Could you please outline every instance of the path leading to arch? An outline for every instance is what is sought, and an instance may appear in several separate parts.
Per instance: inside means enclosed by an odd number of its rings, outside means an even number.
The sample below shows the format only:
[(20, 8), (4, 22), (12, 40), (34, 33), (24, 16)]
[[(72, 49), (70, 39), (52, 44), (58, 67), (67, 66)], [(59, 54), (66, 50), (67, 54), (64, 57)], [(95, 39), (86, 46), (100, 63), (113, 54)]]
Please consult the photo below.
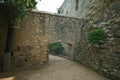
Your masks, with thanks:
[(36, 65), (26, 67), (24, 68), (18, 69), (13, 72), (3, 73), (5, 74), (0, 74), (0, 78), (1, 76), (0, 80), (109, 80), (104, 77), (84, 66), (76, 62), (68, 60), (64, 58), (59, 57), (50, 55), (50, 62), (42, 65), (34, 64)]

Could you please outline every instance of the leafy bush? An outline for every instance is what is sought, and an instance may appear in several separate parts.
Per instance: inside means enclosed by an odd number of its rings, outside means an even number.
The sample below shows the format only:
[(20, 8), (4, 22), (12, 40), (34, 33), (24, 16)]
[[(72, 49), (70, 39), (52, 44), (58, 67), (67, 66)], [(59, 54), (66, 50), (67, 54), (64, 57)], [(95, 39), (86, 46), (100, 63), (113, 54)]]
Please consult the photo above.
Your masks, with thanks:
[(48, 45), (49, 51), (50, 53), (55, 54), (59, 54), (63, 52), (64, 50), (63, 46), (61, 46), (63, 45), (59, 43), (61, 42), (54, 42), (56, 43), (52, 43)]
[(105, 43), (107, 35), (107, 33), (102, 29), (95, 29), (91, 31), (90, 31), (88, 35), (88, 39), (92, 44), (96, 44), (100, 45)]

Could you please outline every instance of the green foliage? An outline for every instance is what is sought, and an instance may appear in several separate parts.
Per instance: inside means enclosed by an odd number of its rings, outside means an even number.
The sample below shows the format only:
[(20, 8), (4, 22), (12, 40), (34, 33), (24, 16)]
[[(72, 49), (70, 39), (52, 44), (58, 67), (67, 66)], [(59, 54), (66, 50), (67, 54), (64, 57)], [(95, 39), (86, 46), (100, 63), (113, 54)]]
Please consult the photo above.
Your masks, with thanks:
[(63, 45), (59, 43), (61, 42), (54, 42), (56, 43), (52, 43), (48, 45), (49, 51), (50, 53), (57, 54), (62, 53), (64, 50), (63, 46), (61, 46)]
[(28, 8), (29, 9), (31, 9), (35, 8), (36, 3), (37, 4), (35, 0), (0, 0), (0, 10), (1, 8), (5, 15), (4, 17), (9, 25), (16, 26), (18, 26), (21, 20), (21, 18), (25, 17), (27, 13)]
[(96, 44), (100, 45), (105, 43), (106, 39), (107, 36), (105, 35), (107, 35), (105, 31), (102, 29), (95, 29), (91, 31), (90, 31), (88, 35), (88, 39), (92, 44)]

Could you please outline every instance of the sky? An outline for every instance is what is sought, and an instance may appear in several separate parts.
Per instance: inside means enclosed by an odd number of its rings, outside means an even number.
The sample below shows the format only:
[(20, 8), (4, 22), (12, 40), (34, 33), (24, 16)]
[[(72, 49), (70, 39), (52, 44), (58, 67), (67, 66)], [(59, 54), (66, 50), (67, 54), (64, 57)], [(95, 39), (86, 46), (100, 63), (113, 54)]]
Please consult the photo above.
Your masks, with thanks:
[(37, 7), (37, 9), (41, 11), (45, 11), (55, 13), (57, 13), (57, 8), (59, 8), (62, 4), (64, 1), (65, 0), (43, 0), (39, 1), (41, 0), (35, 0), (38, 2)]

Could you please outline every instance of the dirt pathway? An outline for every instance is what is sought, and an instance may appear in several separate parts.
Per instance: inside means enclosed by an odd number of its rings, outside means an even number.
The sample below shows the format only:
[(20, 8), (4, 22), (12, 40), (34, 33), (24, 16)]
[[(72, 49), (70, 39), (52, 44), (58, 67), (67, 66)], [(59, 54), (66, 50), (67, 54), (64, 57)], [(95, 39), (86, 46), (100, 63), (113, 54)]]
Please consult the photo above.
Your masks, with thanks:
[(42, 65), (39, 65), (37, 64), (33, 66), (29, 66), (25, 68), (19, 69), (15, 71), (11, 72), (7, 72), (7, 73), (0, 74), (0, 80), (109, 80), (104, 77), (91, 70), (90, 69), (85, 67), (78, 63), (62, 58), (50, 55), (50, 62)]

